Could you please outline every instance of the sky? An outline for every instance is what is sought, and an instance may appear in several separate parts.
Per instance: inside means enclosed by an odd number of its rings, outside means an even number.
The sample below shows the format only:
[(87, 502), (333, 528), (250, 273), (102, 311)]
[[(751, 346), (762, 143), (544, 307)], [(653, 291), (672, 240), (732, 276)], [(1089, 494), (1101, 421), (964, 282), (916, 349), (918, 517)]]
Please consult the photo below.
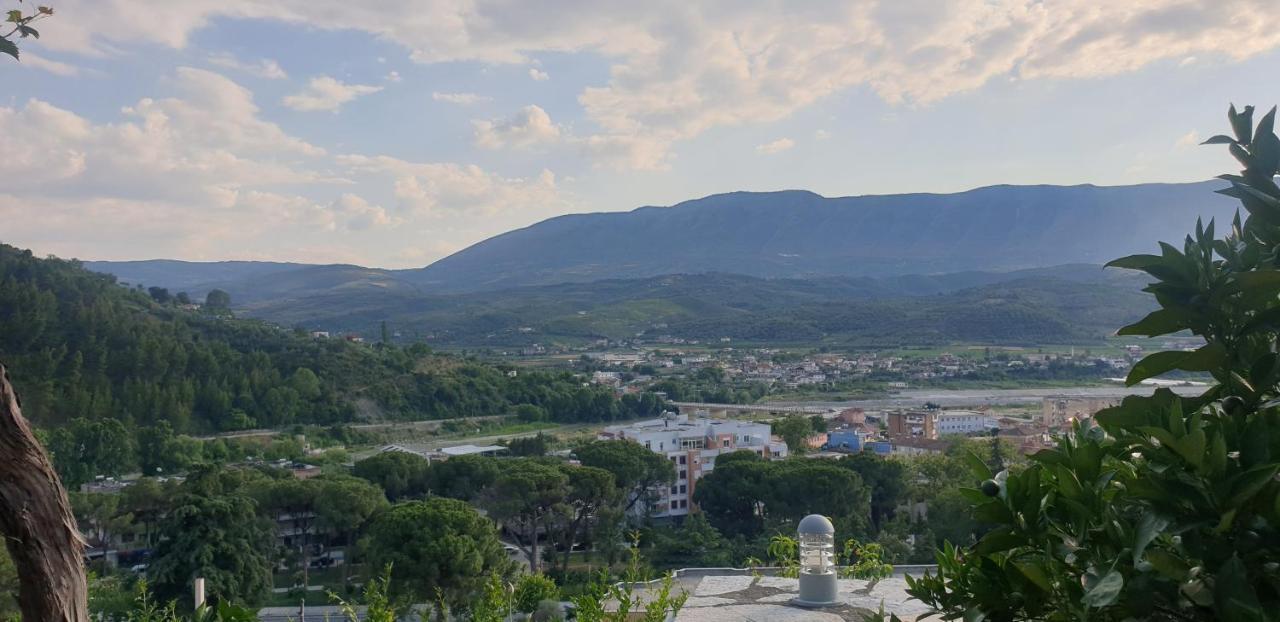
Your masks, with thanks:
[[(33, 23), (42, 37), (19, 40), (21, 62), (0, 56), (0, 240), (38, 253), (85, 259), (273, 260), (402, 268), (422, 266), (492, 236), (562, 214), (626, 210), (739, 190), (807, 189), (826, 196), (959, 191), (991, 184), (1119, 184), (1203, 180), (1234, 168), (1224, 149), (1196, 144), (1225, 129), (1228, 102), (1268, 107), (1280, 101), (1280, 16), (1271, 0), (911, 0), (793, 1), (419, 0), (47, 0), (56, 14)], [(33, 10), (28, 1), (0, 0), (6, 9)]]

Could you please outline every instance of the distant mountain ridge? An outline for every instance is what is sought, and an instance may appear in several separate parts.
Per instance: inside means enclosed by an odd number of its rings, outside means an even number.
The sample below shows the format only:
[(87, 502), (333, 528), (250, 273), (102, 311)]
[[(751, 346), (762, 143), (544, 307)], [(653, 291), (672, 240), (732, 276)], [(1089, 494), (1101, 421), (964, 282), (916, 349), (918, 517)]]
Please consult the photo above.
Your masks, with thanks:
[(1213, 192), (1221, 182), (1183, 184), (1147, 184), (1127, 186), (991, 186), (954, 194), (909, 194), (825, 198), (808, 191), (718, 194), (668, 207), (643, 207), (627, 212), (564, 215), (491, 238), (416, 271), (407, 271), (404, 277), (436, 291), (465, 291), (617, 278), (642, 278), (660, 275), (722, 272), (761, 277), (883, 276), (968, 271), (1007, 271), (1074, 263), (1100, 264), (1121, 255), (1153, 249), (1155, 240), (1180, 240), (1197, 217), (1222, 219), (1231, 215), (1235, 203)]
[(954, 194), (910, 194), (827, 198), (805, 191), (723, 193), (666, 207), (643, 207), (627, 212), (564, 215), (490, 238), (421, 269), (388, 270), (355, 266), (236, 261), (207, 263), (164, 260), (124, 262), (85, 262), (89, 269), (114, 274), (123, 281), (189, 290), (196, 295), (214, 287), (230, 290), (234, 299), (247, 302), (313, 294), (325, 290), (437, 294), (612, 279), (636, 279), (671, 274), (726, 273), (768, 278), (874, 277), (1012, 271), (1075, 264), (1100, 264), (1122, 255), (1154, 249), (1156, 240), (1179, 241), (1197, 217), (1225, 220), (1234, 212), (1234, 203), (1212, 191), (1222, 184), (1213, 181), (1187, 184), (1148, 184), (1128, 186), (992, 186)]

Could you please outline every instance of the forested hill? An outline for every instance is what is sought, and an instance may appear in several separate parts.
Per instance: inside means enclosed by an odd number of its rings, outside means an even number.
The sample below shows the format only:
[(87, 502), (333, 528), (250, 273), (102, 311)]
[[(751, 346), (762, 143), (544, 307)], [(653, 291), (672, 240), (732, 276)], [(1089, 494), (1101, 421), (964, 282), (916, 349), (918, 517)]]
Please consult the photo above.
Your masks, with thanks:
[(357, 410), (390, 419), (425, 419), (506, 414), (525, 404), (536, 407), (535, 414), (559, 421), (598, 420), (653, 414), (662, 407), (652, 395), (616, 400), (610, 390), (585, 386), (571, 375), (524, 371), (516, 375), (487, 364), (432, 353), (423, 346), (403, 348), (356, 344), (337, 339), (317, 339), (267, 324), (182, 308), (174, 302), (159, 303), (145, 292), (118, 285), (113, 277), (84, 270), (78, 262), (36, 258), (28, 251), (0, 244), (0, 354), (23, 401), (24, 413), (40, 427), (62, 430), (71, 421), (119, 421), (128, 435), (165, 423), (177, 432), (198, 433), (306, 423), (327, 424), (355, 420)]

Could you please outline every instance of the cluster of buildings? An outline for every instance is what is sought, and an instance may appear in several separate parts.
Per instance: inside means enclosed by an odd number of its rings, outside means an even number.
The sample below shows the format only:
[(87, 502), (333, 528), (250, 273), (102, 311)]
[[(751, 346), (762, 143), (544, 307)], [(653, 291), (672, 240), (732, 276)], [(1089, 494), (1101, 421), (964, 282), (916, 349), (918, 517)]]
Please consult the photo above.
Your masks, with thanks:
[(676, 480), (669, 489), (661, 491), (656, 502), (656, 517), (674, 517), (687, 515), (691, 508), (691, 500), (699, 479), (714, 469), (717, 456), (741, 450), (750, 450), (766, 459), (782, 459), (788, 455), (787, 445), (771, 436), (770, 424), (726, 419), (714, 419), (703, 411), (691, 417), (687, 414), (669, 414), (661, 418), (607, 428), (598, 435), (602, 439), (624, 439), (639, 443), (670, 460), (676, 470)]
[[(872, 413), (856, 408), (825, 414), (829, 431), (809, 438), (810, 456), (820, 458), (867, 451), (882, 456), (944, 453), (961, 437), (997, 438), (1010, 442), (1025, 454), (1052, 446), (1054, 436), (1069, 428), (1073, 422), (1090, 419), (1097, 411), (1117, 404), (1119, 399), (1068, 396), (1043, 397), (1039, 418), (1000, 417), (982, 410), (938, 409), (902, 409)], [(660, 518), (679, 517), (696, 510), (691, 500), (699, 479), (714, 469), (717, 456), (744, 449), (752, 451), (766, 459), (776, 460), (788, 457), (788, 446), (771, 433), (770, 424), (723, 418), (724, 413), (701, 410), (692, 414), (668, 414), (661, 418), (605, 428), (597, 437), (603, 440), (622, 439), (636, 442), (672, 461), (678, 477), (669, 489), (656, 491), (655, 516)]]

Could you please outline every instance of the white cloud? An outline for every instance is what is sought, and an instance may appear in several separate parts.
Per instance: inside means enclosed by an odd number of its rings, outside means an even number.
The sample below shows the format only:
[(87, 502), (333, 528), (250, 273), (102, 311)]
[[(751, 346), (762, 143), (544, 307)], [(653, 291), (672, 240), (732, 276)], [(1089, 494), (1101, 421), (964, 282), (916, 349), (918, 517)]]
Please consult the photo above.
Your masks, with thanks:
[(1181, 148), (1195, 146), (1201, 142), (1201, 139), (1197, 131), (1192, 130), (1181, 136), (1176, 142), (1174, 146)]
[(784, 137), (764, 144), (758, 145), (755, 149), (756, 153), (768, 155), (776, 154), (793, 148), (795, 144), (792, 139)]
[[(660, 0), (644, 3), (574, 3), (555, 10), (510, 0), (482, 3), (466, 0), (391, 0), (353, 5), (339, 0), (197, 0), (155, 4), (139, 14), (127, 0), (65, 0), (59, 7), (59, 33), (45, 44), (92, 54), (110, 54), (137, 41), (183, 48), (192, 33), (219, 17), (270, 19), (332, 30), (359, 30), (403, 46), (414, 61), (428, 63), (459, 61), (527, 65), (543, 52), (594, 53), (611, 62), (608, 81), (585, 88), (578, 98), (601, 135), (595, 145), (632, 144), (638, 135), (664, 150), (714, 127), (777, 121), (834, 93), (854, 87), (869, 88), (890, 103), (925, 104), (982, 86), (994, 78), (1083, 78), (1123, 74), (1159, 61), (1178, 61), (1189, 57), (1237, 60), (1253, 57), (1280, 45), (1280, 17), (1270, 0), (1158, 0), (1100, 3), (1093, 0), (875, 0), (790, 3)], [(546, 74), (534, 66), (528, 72), (535, 80)], [(653, 164), (654, 157), (637, 158), (636, 162)]]
[[(417, 164), (383, 156), (334, 156), (263, 119), (249, 91), (217, 73), (181, 67), (165, 82), (173, 97), (139, 99), (112, 121), (96, 122), (35, 98), (16, 108), (0, 106), (0, 130), (11, 142), (0, 162), (0, 176), (7, 180), (0, 196), (0, 216), (7, 240), (66, 256), (126, 258), (142, 255), (202, 259), (250, 258), (378, 264), (394, 263), (406, 244), (435, 249), (444, 238), (455, 244), (474, 242), (501, 231), (512, 219), (523, 223), (569, 209), (548, 170), (531, 179), (501, 177), (474, 166), (446, 163)], [(368, 197), (384, 195), (397, 201), (396, 209), (385, 208)], [(402, 224), (415, 231), (396, 242), (380, 236), (394, 235)], [(470, 224), (476, 214), (503, 214)], [(429, 233), (417, 218), (436, 223)]]
[(495, 149), (506, 147), (524, 148), (558, 141), (561, 136), (561, 130), (543, 109), (535, 105), (528, 105), (512, 117), (505, 119), (473, 121), (476, 144), (484, 148)]
[(349, 85), (328, 76), (318, 76), (310, 80), (306, 89), (299, 93), (284, 97), (281, 103), (290, 108), (300, 111), (332, 111), (336, 112), (345, 104), (359, 97), (381, 91), (384, 87), (368, 85)]
[(352, 154), (339, 156), (336, 160), (361, 176), (378, 175), (393, 179), (398, 212), (418, 217), (464, 212), (470, 217), (525, 212), (536, 214), (549, 214), (568, 207), (566, 200), (559, 195), (554, 174), (545, 169), (533, 179), (500, 177), (477, 166), (452, 163), (417, 163), (386, 156), (371, 156)]
[(536, 81), (544, 81), (549, 80), (550, 76), (547, 72), (540, 70), (536, 68), (530, 68), (528, 72), (530, 78)]
[(398, 83), (402, 81), (402, 78), (398, 71), (393, 70), (386, 75), (384, 79), (388, 82), (394, 83)]
[(288, 75), (278, 62), (272, 59), (262, 59), (248, 64), (229, 53), (217, 53), (210, 55), (208, 63), (223, 68), (239, 71), (264, 79), (286, 79)]
[(574, 140), (594, 161), (597, 167), (619, 170), (669, 170), (671, 155), (669, 149), (671, 139), (655, 135), (625, 134), (597, 134)]
[(433, 92), (432, 95), (433, 100), (460, 105), (471, 105), (493, 101), (493, 97), (471, 93), (462, 92), (458, 93), (438, 92)]
[(814, 132), (814, 139), (820, 141), (829, 140), (832, 136), (830, 132), (824, 129), (819, 129)]
[(49, 72), (61, 76), (68, 77), (80, 75), (80, 68), (70, 64), (49, 59), (43, 57), (23, 49), (21, 56), (21, 66), (33, 68)]

